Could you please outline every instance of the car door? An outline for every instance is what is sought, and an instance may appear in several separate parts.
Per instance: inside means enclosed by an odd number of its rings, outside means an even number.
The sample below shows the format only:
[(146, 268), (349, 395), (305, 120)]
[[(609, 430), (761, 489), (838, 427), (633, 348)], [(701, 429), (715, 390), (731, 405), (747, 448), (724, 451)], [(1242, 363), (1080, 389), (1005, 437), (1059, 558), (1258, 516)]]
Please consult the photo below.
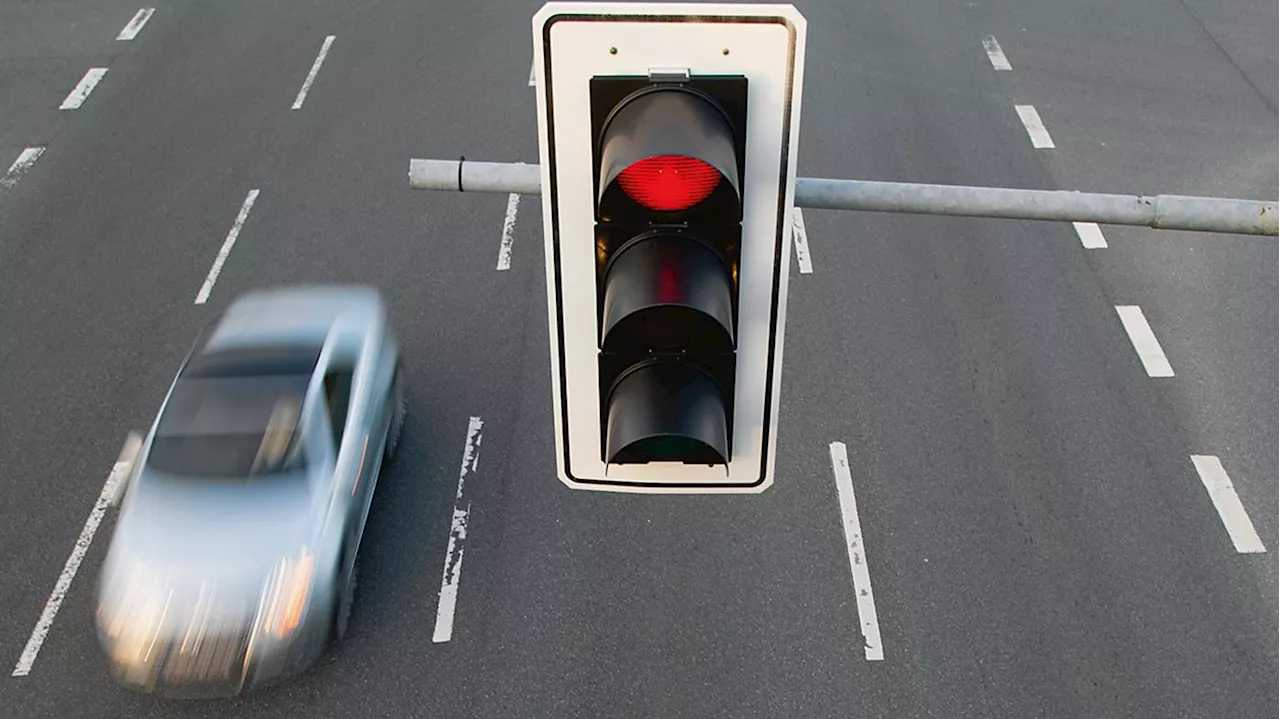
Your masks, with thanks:
[(378, 333), (372, 328), (362, 328), (359, 351), (354, 364), (354, 379), (352, 387), (352, 402), (356, 408), (351, 419), (351, 431), (358, 433), (361, 457), (359, 486), (353, 496), (356, 500), (357, 523), (361, 530), (366, 522), (379, 474), (387, 422), (387, 394), (382, 387), (384, 383), (378, 375)]
[(350, 554), (355, 552), (367, 520), (385, 447), (385, 435), (389, 426), (388, 379), (382, 376), (382, 347), (384, 340), (378, 324), (370, 325), (359, 314), (340, 317), (331, 331), (322, 357), (321, 378), (339, 459), (335, 471), (335, 481), (342, 485), (341, 491), (346, 504), (347, 542)]
[(353, 419), (352, 389), (354, 382), (354, 362), (349, 352), (345, 352), (338, 346), (324, 358), (321, 381), (326, 430), (335, 448), (335, 461), (331, 480), (336, 502), (341, 506), (344, 540), (349, 555), (353, 551), (360, 532), (355, 509), (360, 504), (358, 494), (362, 481), (361, 458), (352, 454), (362, 451), (360, 438), (350, 436)]

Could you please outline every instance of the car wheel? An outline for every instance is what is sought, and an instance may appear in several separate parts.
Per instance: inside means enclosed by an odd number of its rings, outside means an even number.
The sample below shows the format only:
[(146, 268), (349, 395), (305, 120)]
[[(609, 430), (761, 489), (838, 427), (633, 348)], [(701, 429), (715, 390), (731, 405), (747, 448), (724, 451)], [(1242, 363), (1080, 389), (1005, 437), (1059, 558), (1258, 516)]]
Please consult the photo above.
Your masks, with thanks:
[(394, 408), (387, 435), (384, 457), (389, 461), (393, 459), (400, 441), (407, 412), (407, 403), (402, 376), (398, 371), (393, 386), (393, 398)]
[(343, 641), (347, 634), (350, 617), (354, 602), (354, 595), (358, 571), (358, 559), (353, 561), (351, 570), (343, 586), (335, 612), (334, 623), (334, 638), (339, 642)]

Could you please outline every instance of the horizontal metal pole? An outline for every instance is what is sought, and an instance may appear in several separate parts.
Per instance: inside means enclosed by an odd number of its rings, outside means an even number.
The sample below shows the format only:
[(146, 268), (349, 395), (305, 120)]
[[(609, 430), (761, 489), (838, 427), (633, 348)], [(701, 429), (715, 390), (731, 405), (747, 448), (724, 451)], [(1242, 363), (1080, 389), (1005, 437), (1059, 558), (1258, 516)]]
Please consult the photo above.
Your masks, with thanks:
[[(1058, 221), (1095, 222), (1104, 224), (1145, 226), (1160, 229), (1277, 236), (1280, 217), (1276, 202), (1172, 195), (1144, 196), (911, 183), (796, 178), (795, 205), (806, 208)], [(514, 193), (540, 195), (540, 166), (517, 163), (496, 163), (459, 160), (414, 160), (410, 161), (410, 185), (414, 189), (472, 192)]]
[(822, 209), (840, 209), (1018, 219), (1087, 222), (1121, 225), (1138, 225), (1161, 229), (1267, 235), (1277, 235), (1277, 206), (1275, 202), (1167, 195), (1145, 196), (961, 186), (797, 178), (795, 200), (798, 206)]
[(458, 160), (433, 160), (411, 159), (410, 164), (410, 184), (413, 189), (470, 192), (537, 195), (541, 194), (541, 183), (540, 166), (520, 163), (499, 163)]

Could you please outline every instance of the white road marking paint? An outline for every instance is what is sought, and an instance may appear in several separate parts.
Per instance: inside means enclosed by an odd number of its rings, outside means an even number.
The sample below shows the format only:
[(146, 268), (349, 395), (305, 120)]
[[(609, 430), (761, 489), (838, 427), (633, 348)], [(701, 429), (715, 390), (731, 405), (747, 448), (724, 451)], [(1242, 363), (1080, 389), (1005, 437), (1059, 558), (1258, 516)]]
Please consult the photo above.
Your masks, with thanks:
[(64, 100), (58, 109), (67, 110), (79, 108), (108, 71), (108, 68), (90, 68), (78, 84)]
[(994, 69), (998, 71), (1011, 71), (1012, 68), (1006, 56), (994, 36), (986, 36), (982, 41), (985, 50)]
[(1136, 306), (1116, 306), (1116, 310), (1143, 365), (1150, 377), (1173, 377), (1174, 373), (1140, 307)]
[(796, 207), (793, 214), (793, 241), (799, 266), (800, 274), (811, 274), (813, 271), (807, 238), (807, 232), (801, 208)]
[(137, 448), (134, 444), (136, 437), (132, 433), (127, 439), (77, 540), (73, 549), (37, 623), (12, 673), (16, 677), (28, 675), (75, 576), (88, 550), (119, 483), (125, 481), (130, 471)]
[(156, 8), (141, 8), (132, 19), (121, 31), (117, 37), (117, 41), (132, 41), (138, 35), (154, 12)]
[(841, 442), (832, 442), (830, 446), (830, 453), (839, 499), (852, 575), (856, 594), (858, 615), (861, 625), (865, 648), (865, 658), (869, 661), (882, 661), (884, 656), (862, 533), (859, 521), (847, 454), (846, 445)]
[(207, 300), (225, 261), (234, 245), (239, 234), (259, 194), (259, 189), (253, 189), (248, 194), (237, 217), (222, 246), (204, 283), (200, 289), (195, 300), (196, 305), (204, 304)]
[(1089, 249), (1100, 249), (1109, 247), (1098, 224), (1090, 222), (1072, 222), (1073, 226), (1084, 248)]
[(336, 36), (331, 35), (326, 37), (309, 73), (292, 106), (292, 110), (297, 110), (301, 108), (308, 92), (314, 81), (334, 41)]
[(1051, 149), (1055, 147), (1053, 142), (1036, 109), (1030, 105), (1016, 105), (1015, 108), (1035, 148), (1040, 149)]
[(463, 503), (462, 499), (465, 482), (468, 476), (476, 471), (482, 437), (483, 420), (479, 417), (471, 417), (469, 423), (453, 513), (433, 636), (433, 644), (451, 641), (467, 528), (467, 523), (470, 510), (470, 502)]
[(9, 188), (15, 186), (20, 177), (31, 168), (40, 155), (44, 152), (45, 147), (28, 147), (21, 152), (0, 181), (0, 187)]
[(509, 270), (510, 266), (514, 231), (520, 196), (516, 193), (510, 193), (508, 201), (502, 231), (499, 253), (496, 270), (501, 271)]
[(1218, 457), (1214, 456), (1191, 455), (1191, 459), (1238, 553), (1265, 553), (1266, 550)]
[(531, 62), (530, 75), (529, 73), (528, 85), (532, 87), (536, 85), (535, 73), (536, 69), (536, 56)]

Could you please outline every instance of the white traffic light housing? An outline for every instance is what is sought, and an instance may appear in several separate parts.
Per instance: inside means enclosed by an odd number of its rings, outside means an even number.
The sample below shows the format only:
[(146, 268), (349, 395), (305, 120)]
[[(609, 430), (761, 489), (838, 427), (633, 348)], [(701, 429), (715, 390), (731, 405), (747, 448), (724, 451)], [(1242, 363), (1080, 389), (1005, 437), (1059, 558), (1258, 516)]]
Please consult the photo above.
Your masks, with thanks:
[(786, 298), (805, 25), (793, 6), (600, 3), (548, 3), (534, 18), (534, 27), (558, 474), (574, 488), (645, 492), (760, 492), (772, 483)]

